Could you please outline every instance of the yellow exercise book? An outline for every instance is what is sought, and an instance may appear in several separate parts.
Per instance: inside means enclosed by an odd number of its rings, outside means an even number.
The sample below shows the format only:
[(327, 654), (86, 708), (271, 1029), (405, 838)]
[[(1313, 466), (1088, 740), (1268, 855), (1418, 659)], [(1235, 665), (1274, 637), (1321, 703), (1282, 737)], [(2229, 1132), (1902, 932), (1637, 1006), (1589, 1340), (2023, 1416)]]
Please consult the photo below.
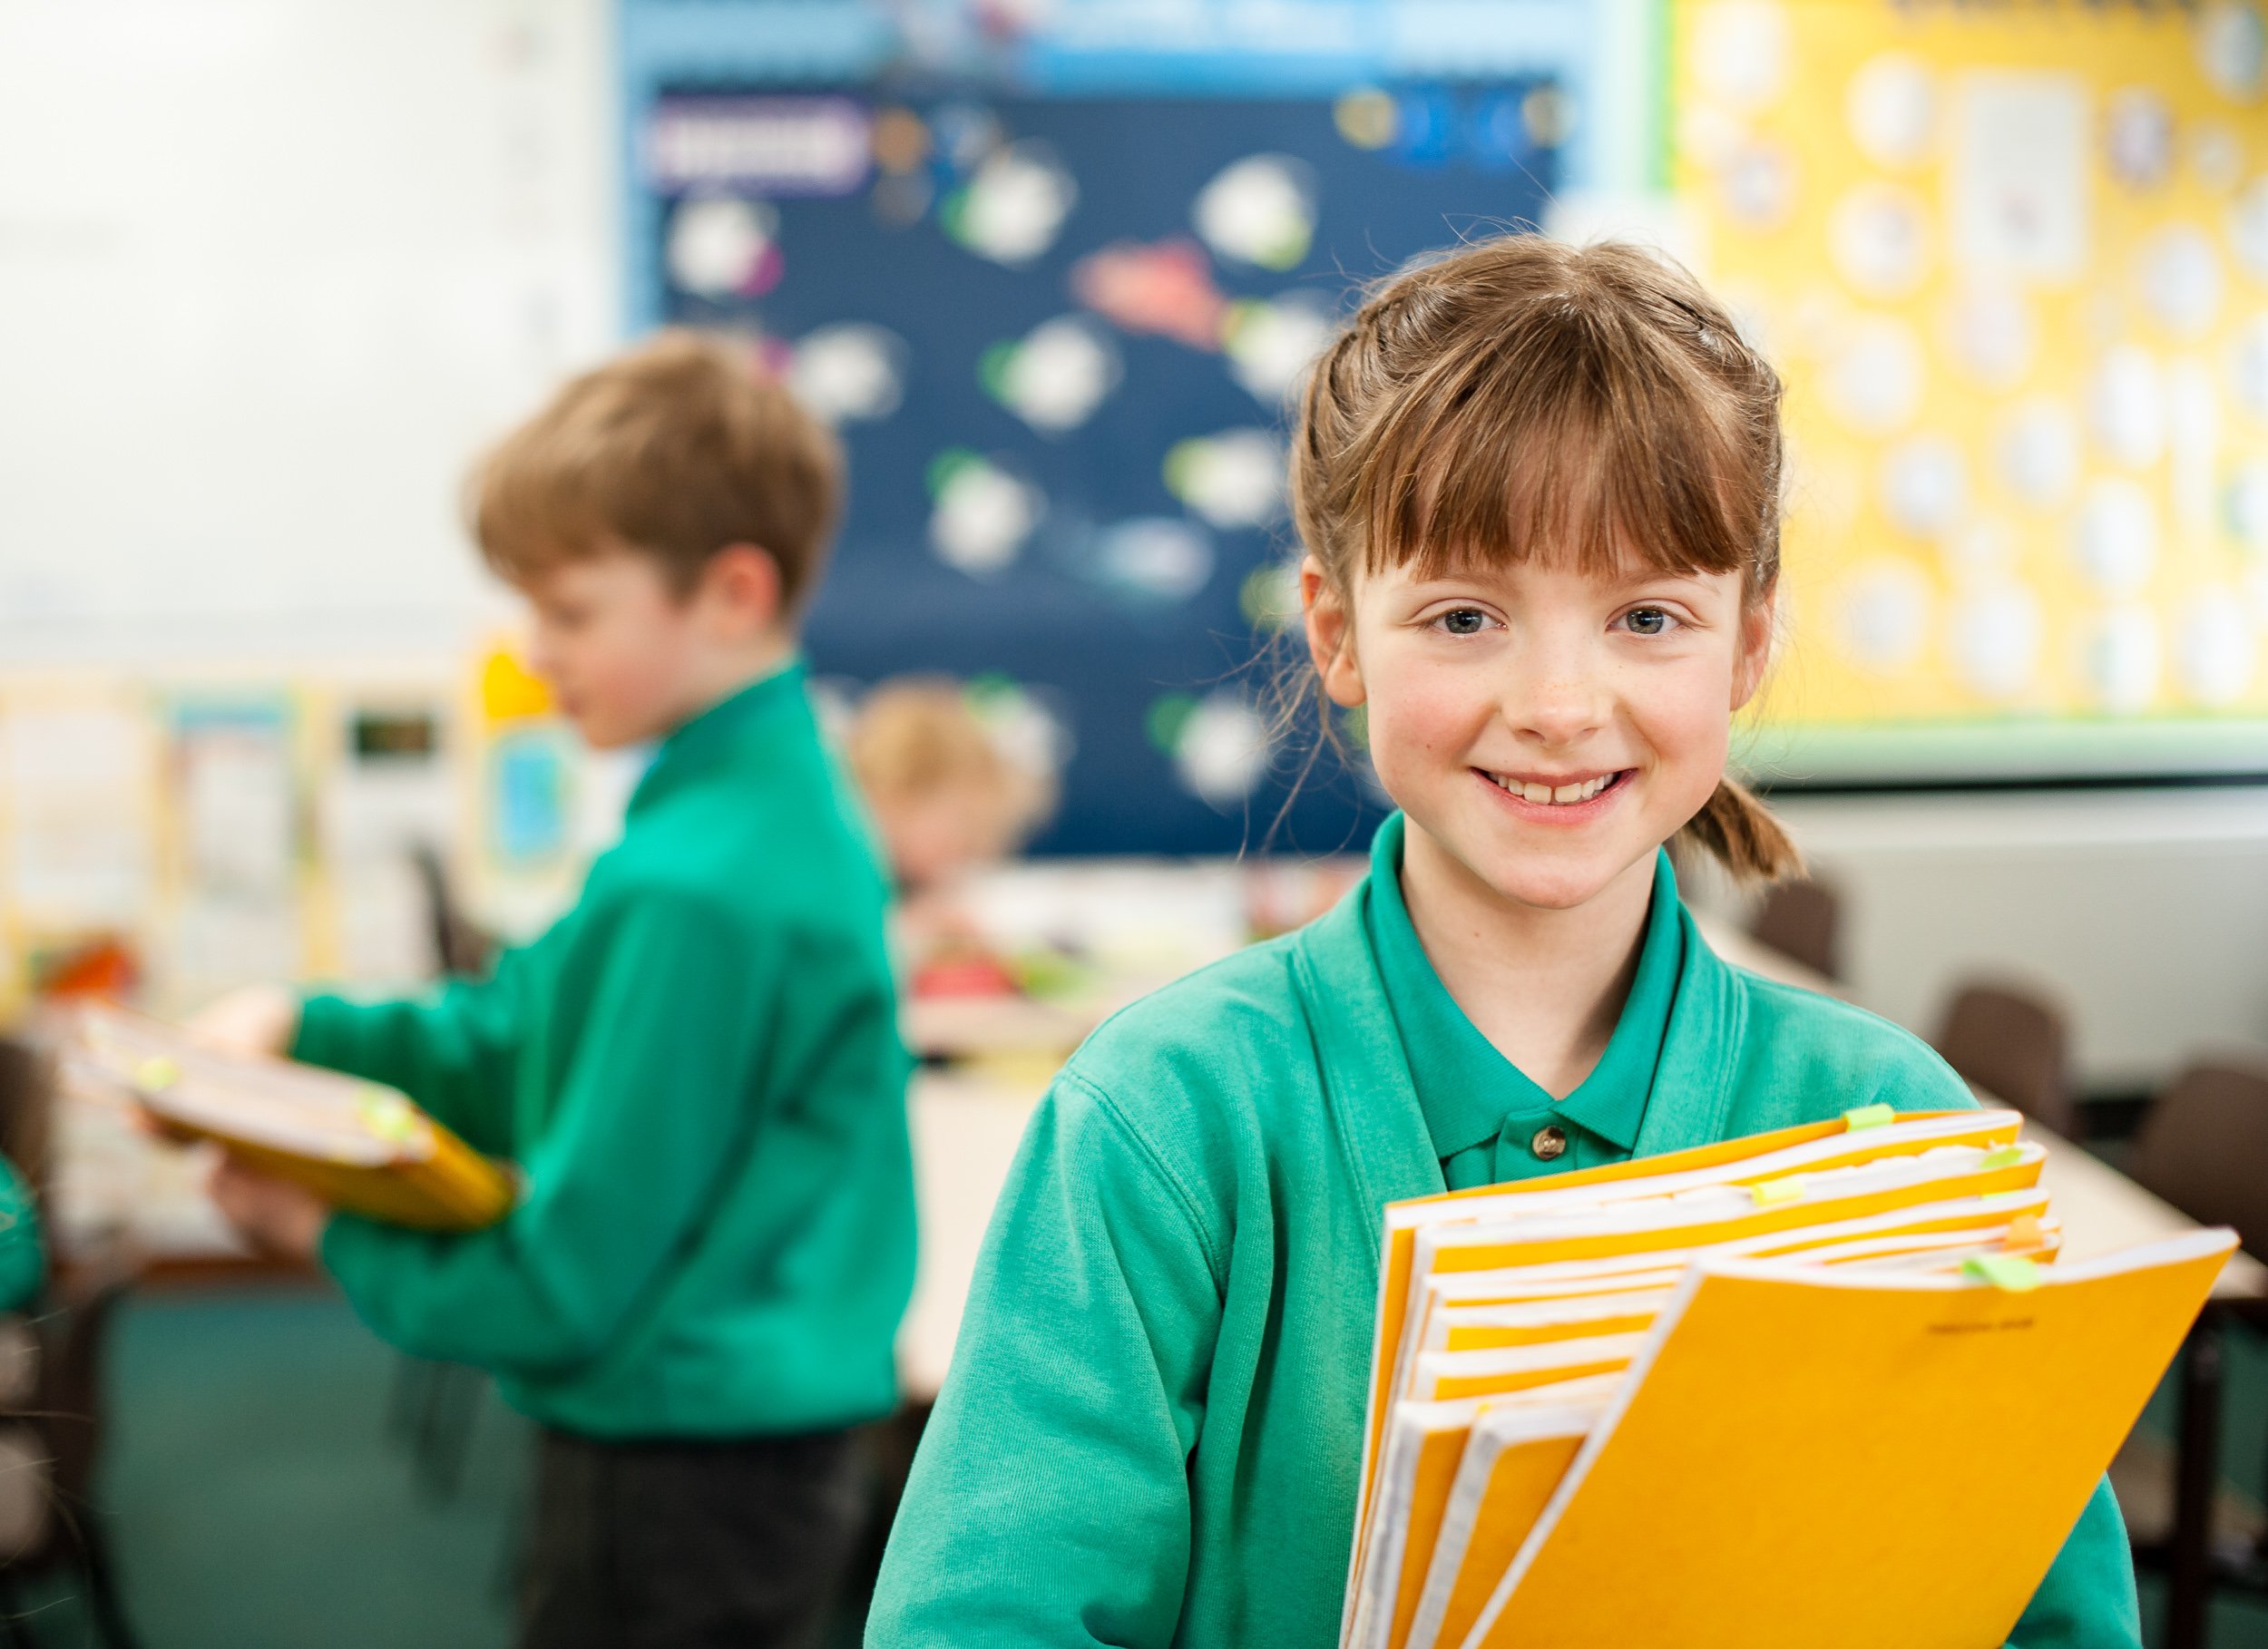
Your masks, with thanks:
[(2237, 1240), (2233, 1232), (2209, 1229), (2101, 1259), (2043, 1268), (2006, 1261), (1949, 1275), (1713, 1255), (1696, 1258), (1615, 1398), (1585, 1439), (1462, 1643), (1470, 1649), (1587, 1649), (1601, 1644), (1675, 1643), (1681, 1649), (1885, 1649), (2004, 1643), (2187, 1332)]
[(1571, 1175), (1418, 1200), (1388, 1207), (1365, 1458), (1342, 1637), (1348, 1649), (1427, 1649), (1455, 1644), (1499, 1577), (1536, 1505), (1515, 1523), (1497, 1507), (1550, 1450), (1543, 1442), (1524, 1443), (1490, 1489), (1499, 1438), (1481, 1425), (1492, 1404), (1579, 1377), (1616, 1374), (1634, 1361), (1696, 1256), (1794, 1257), (1822, 1266), (1943, 1273), (1976, 1257), (2054, 1258), (2061, 1239), (2037, 1181), (2045, 1152), (2019, 1140), (2015, 1113), (1974, 1111), (1899, 1116), (1875, 1106), (1833, 1122)]
[[(1484, 1412), (1474, 1421), (1439, 1510), (1421, 1510), (1405, 1539), (1411, 1555), (1422, 1554), (1429, 1523), (1434, 1529), (1420, 1584), (1399, 1598), (1395, 1640), (1425, 1648), (1461, 1644), (1575, 1455), (1582, 1436), (1564, 1433), (1511, 1434), (1494, 1414)], [(2062, 1239), (2054, 1221), (2025, 1211), (2006, 1212), (2009, 1202), (2044, 1206), (2045, 1194), (2035, 1192), (2016, 1196), (1968, 1199), (1976, 1205), (2003, 1205), (1997, 1222), (1961, 1229), (1814, 1244), (1798, 1251), (1804, 1263), (1816, 1265), (1853, 1264), (1911, 1273), (1956, 1272), (1970, 1260), (2015, 1254), (2041, 1262), (2054, 1258)], [(1467, 1310), (1483, 1320), (1506, 1307), (1446, 1307), (1435, 1327), (1452, 1347), (1461, 1344), (1459, 1313)], [(1765, 1245), (1754, 1242), (1726, 1245), (1726, 1255), (1754, 1254)], [(1968, 1203), (1931, 1205), (1932, 1220)], [(1410, 1587), (1417, 1564), (1404, 1570), (1403, 1585)], [(1774, 1250), (1788, 1249), (1784, 1238), (1767, 1239)], [(1604, 1407), (1603, 1399), (1589, 1410), (1592, 1420)], [(1656, 1292), (1651, 1297), (1667, 1306), (1667, 1296)]]
[(1434, 1227), (1516, 1217), (1521, 1209), (1598, 1204), (1613, 1198), (1662, 1195), (1708, 1186), (1734, 1186), (1919, 1152), (1942, 1143), (2002, 1146), (2016, 1140), (2021, 1117), (2006, 1110), (1892, 1114), (1887, 1107), (1869, 1107), (1839, 1118), (1571, 1173), (1399, 1202), (1387, 1206), (1371, 1390), (1365, 1428), (1364, 1493), (1375, 1465), (1383, 1404), (1395, 1374), (1412, 1294), (1413, 1263), (1421, 1234)]
[(500, 1221), (515, 1198), (513, 1179), (395, 1089), (292, 1061), (219, 1053), (198, 1046), (172, 1026), (112, 1008), (93, 1007), (81, 1010), (63, 1062), (66, 1080), (136, 1100), (171, 1134), (216, 1141), (256, 1169), (304, 1186), (335, 1207), (398, 1225), (437, 1230), (474, 1230)]
[[(1502, 1391), (1509, 1378), (1526, 1384), (1536, 1344), (1593, 1336), (1600, 1367), (1629, 1354), (1614, 1341), (1649, 1327), (1660, 1295), (1696, 1251), (1726, 1247), (1766, 1254), (1818, 1244), (1864, 1243), (1942, 1235), (1989, 1245), (2002, 1243), (2014, 1218), (2044, 1219), (2047, 1202), (2035, 1189), (2043, 1151), (2016, 1142), (2020, 1118), (2009, 1112), (1894, 1113), (1873, 1106), (1838, 1120), (1573, 1174), (1391, 1205), (1388, 1208), (1361, 1485), (1342, 1639), (1353, 1649), (1404, 1649), (1432, 1557), (1422, 1530), (1436, 1523), (1453, 1463), (1452, 1439), (1436, 1438), (1421, 1482), (1419, 1455), (1399, 1450), (1389, 1487), (1383, 1446), (1397, 1402), (1453, 1400)], [(1390, 1489), (1394, 1506), (1417, 1505), (1419, 1538), (1383, 1524), (1379, 1506)], [(1559, 1309), (1499, 1319), (1463, 1309), (1549, 1304)], [(1614, 1309), (1607, 1295), (1650, 1292), (1655, 1299)]]

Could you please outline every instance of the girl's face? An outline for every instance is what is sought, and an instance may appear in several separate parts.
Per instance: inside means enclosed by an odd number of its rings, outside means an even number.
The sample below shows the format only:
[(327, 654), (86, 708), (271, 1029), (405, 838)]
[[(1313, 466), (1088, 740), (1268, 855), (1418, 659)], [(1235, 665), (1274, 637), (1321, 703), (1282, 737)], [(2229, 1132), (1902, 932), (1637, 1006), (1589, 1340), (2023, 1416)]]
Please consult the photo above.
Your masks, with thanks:
[(1772, 602), (1745, 603), (1739, 573), (1670, 573), (1630, 559), (1611, 576), (1536, 563), (1471, 570), (1422, 581), (1406, 566), (1356, 581), (1349, 613), (1312, 557), (1301, 574), (1308, 638), (1327, 693), (1341, 707), (1366, 706), (1368, 748), (1383, 785), (1418, 831), (1486, 888), (1517, 904), (1554, 910), (1579, 907), (1650, 855), (1703, 806), (1724, 775), (1731, 715), (1755, 693), (1770, 645)]

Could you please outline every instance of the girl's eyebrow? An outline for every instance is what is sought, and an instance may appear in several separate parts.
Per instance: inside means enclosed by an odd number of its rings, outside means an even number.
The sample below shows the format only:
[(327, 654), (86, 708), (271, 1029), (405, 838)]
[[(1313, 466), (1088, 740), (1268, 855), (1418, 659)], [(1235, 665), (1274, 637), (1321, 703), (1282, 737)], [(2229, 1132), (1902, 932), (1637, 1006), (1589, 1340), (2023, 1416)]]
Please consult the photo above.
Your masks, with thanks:
[(1676, 570), (1649, 565), (1644, 565), (1616, 573), (1608, 581), (1620, 590), (1642, 586), (1657, 586), (1705, 587), (1715, 575), (1702, 570)]

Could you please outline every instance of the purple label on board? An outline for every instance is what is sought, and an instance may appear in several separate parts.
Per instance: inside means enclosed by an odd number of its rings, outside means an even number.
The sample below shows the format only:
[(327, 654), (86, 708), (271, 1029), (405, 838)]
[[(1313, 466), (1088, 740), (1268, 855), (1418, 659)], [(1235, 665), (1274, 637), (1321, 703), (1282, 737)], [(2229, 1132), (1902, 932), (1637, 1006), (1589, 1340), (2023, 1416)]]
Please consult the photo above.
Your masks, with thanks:
[(644, 150), (645, 169), (653, 186), (665, 195), (712, 190), (770, 197), (841, 196), (860, 189), (867, 179), (872, 155), (868, 112), (855, 100), (840, 96), (765, 96), (667, 97), (656, 106), (648, 122)]

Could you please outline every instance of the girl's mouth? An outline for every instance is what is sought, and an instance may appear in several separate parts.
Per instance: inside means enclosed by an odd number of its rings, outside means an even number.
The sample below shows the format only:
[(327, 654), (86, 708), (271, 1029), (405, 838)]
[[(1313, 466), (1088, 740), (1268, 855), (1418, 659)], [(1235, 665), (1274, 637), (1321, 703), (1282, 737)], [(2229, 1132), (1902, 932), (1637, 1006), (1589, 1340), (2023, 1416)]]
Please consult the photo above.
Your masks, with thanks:
[(1630, 769), (1556, 777), (1498, 773), (1473, 767), (1471, 771), (1506, 802), (1515, 805), (1526, 817), (1549, 816), (1553, 822), (1573, 824), (1597, 815), (1623, 786), (1635, 771)]

